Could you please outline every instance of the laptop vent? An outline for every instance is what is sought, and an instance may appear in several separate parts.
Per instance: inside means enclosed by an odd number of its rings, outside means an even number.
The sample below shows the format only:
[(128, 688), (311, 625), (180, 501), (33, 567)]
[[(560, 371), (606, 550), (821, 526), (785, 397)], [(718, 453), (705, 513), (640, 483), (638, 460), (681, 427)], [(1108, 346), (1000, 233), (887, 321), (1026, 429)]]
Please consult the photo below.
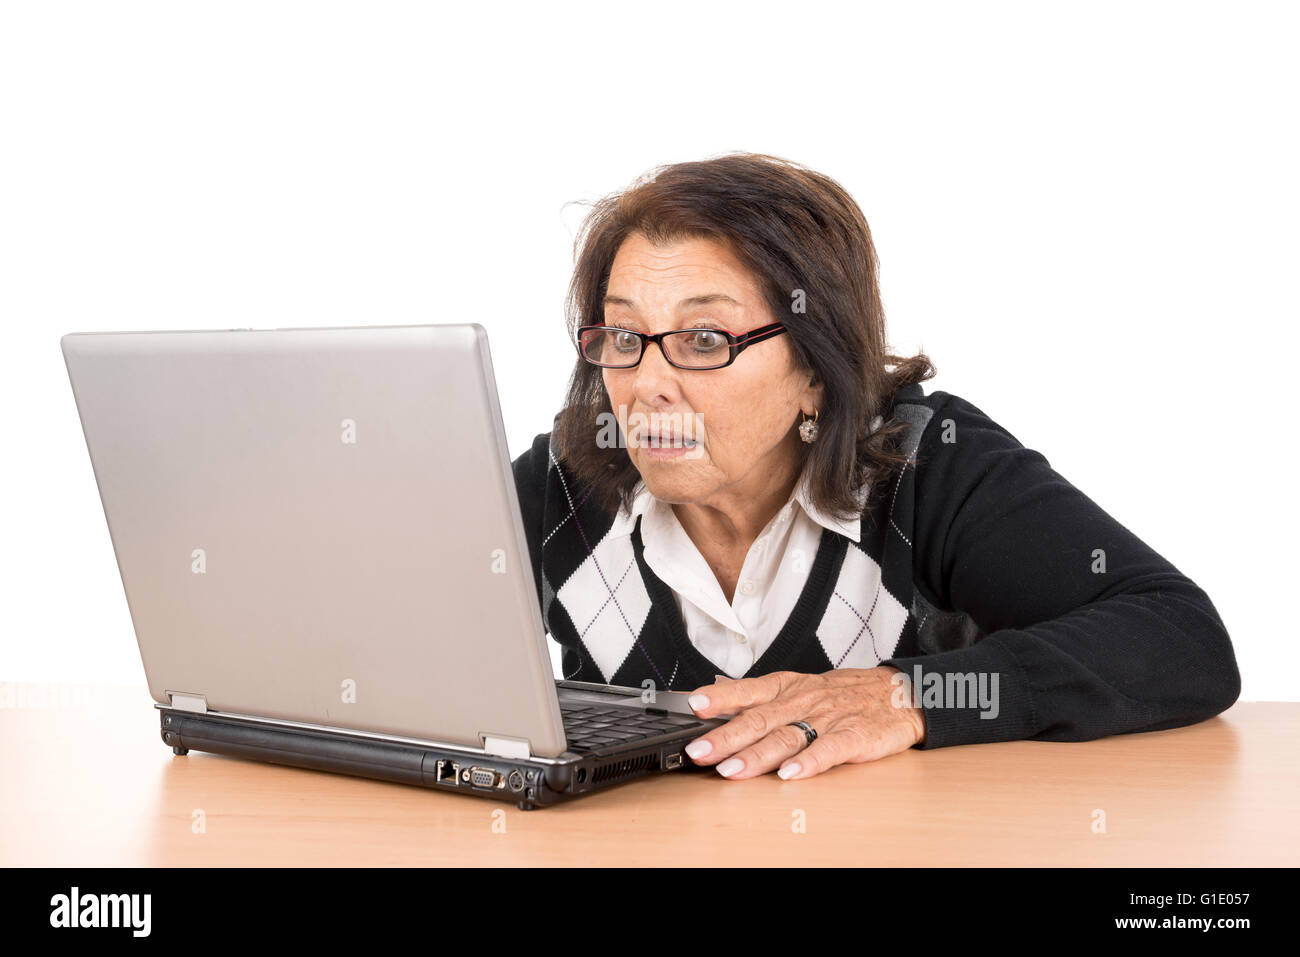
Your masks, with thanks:
[(659, 768), (659, 755), (651, 753), (635, 758), (612, 762), (598, 767), (594, 770), (592, 779), (593, 783), (599, 783), (634, 777)]

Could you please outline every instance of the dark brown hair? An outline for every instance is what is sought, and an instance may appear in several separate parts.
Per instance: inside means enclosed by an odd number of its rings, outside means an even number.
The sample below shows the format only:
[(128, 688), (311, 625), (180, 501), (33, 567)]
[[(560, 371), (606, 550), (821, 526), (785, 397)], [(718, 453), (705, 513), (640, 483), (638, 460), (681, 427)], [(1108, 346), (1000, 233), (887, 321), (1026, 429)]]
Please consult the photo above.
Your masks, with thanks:
[[(936, 370), (923, 352), (904, 360), (888, 353), (878, 281), (878, 265), (869, 227), (858, 205), (836, 181), (798, 164), (766, 154), (734, 153), (700, 161), (663, 166), (636, 181), (630, 188), (595, 202), (575, 240), (575, 268), (565, 306), (571, 340), (579, 326), (602, 323), (609, 274), (618, 248), (635, 231), (657, 244), (698, 236), (723, 242), (757, 278), (773, 316), (787, 327), (799, 368), (813, 373), (826, 389), (816, 442), (805, 444), (813, 503), (827, 513), (850, 518), (860, 513), (859, 494), (865, 487), (870, 498), (906, 459), (898, 447), (904, 424), (888, 420), (874, 433), (869, 426), (877, 415), (886, 418), (897, 391), (934, 376)], [(580, 483), (591, 486), (591, 499), (610, 512), (629, 502), (641, 475), (624, 448), (600, 448), (596, 436), (613, 413), (600, 369), (578, 357), (553, 436), (557, 457)], [(791, 310), (798, 290), (803, 290), (804, 313)]]

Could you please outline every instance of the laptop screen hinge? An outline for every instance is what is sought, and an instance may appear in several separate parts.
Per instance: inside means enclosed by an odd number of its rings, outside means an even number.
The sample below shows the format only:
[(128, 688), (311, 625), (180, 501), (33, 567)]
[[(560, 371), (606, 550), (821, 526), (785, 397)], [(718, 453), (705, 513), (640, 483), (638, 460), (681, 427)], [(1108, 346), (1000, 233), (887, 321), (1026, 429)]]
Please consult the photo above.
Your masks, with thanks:
[(207, 713), (206, 696), (174, 692), (166, 692), (170, 699), (172, 709), (198, 713)]
[(514, 759), (527, 759), (531, 757), (531, 750), (528, 740), (500, 737), (482, 733), (483, 749), (487, 754)]

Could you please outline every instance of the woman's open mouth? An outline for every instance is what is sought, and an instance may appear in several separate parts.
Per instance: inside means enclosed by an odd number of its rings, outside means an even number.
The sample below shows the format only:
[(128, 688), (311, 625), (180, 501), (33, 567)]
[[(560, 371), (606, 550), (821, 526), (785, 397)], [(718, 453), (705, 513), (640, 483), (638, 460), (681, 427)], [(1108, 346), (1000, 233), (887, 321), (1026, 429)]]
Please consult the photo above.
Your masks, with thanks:
[(652, 433), (642, 435), (639, 444), (649, 457), (657, 459), (667, 459), (678, 458), (695, 452), (699, 447), (698, 440), (680, 435), (661, 435)]

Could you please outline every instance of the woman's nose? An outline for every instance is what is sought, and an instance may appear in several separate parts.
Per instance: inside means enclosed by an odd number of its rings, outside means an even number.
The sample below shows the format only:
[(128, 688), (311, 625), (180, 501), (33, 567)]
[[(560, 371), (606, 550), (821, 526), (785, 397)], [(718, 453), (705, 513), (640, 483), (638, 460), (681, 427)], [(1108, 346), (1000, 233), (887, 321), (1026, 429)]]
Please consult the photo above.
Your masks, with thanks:
[(660, 344), (652, 342), (647, 344), (635, 372), (636, 377), (635, 388), (639, 398), (647, 402), (654, 396), (675, 392), (678, 387), (677, 370), (665, 358)]

